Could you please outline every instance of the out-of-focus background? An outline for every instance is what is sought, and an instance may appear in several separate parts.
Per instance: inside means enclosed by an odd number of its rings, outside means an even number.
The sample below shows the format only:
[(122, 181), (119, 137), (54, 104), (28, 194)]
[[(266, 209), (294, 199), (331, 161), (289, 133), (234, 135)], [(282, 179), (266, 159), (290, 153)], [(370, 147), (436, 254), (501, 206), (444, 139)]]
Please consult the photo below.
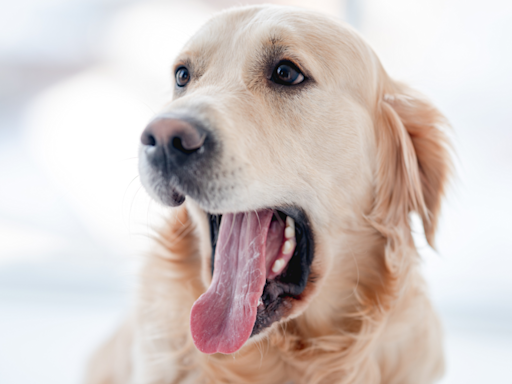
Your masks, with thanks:
[[(20, 0), (0, 3), (0, 384), (79, 384), (87, 357), (100, 342), (111, 333), (127, 311), (136, 282), (136, 270), (158, 210), (142, 190), (137, 175), (137, 145), (140, 132), (162, 102), (170, 98), (170, 61), (189, 37), (213, 12), (240, 2), (232, 0), (147, 0)], [(430, 97), (452, 122), (457, 179), (452, 185), (445, 204), (435, 252), (429, 249), (421, 235), (417, 236), (432, 297), (444, 323), (446, 335), (447, 371), (442, 384), (512, 383), (512, 92), (512, 2), (508, 0), (281, 0), (274, 3), (302, 6), (341, 17), (360, 31), (373, 46), (392, 77), (406, 81)]]

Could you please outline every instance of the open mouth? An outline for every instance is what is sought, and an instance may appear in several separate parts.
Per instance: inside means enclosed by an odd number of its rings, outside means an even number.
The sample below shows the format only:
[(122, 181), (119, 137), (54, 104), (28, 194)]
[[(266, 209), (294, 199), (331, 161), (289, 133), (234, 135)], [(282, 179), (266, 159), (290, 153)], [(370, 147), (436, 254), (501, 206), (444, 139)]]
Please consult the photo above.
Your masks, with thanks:
[(256, 211), (219, 215), (209, 215), (212, 247), (212, 282), (207, 291), (195, 302), (191, 312), (191, 331), (196, 348), (205, 353), (233, 353), (240, 349), (250, 337), (257, 334), (289, 313), (293, 306), (294, 301), (300, 300), (309, 278), (314, 246), (312, 232), (307, 218), (303, 211), (294, 207), (286, 207), (277, 209), (264, 209)]

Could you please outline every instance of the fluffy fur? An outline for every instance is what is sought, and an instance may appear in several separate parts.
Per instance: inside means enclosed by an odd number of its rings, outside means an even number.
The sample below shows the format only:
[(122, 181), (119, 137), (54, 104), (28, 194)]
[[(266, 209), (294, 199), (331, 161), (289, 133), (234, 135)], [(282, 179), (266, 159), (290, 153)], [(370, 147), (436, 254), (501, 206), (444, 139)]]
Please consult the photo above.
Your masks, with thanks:
[[(409, 215), (415, 211), (422, 219), (426, 237), (432, 246), (442, 197), (450, 169), (446, 139), (441, 127), (447, 124), (440, 112), (419, 94), (389, 78), (371, 48), (349, 27), (325, 16), (291, 8), (268, 6), (232, 9), (215, 16), (185, 47), (176, 64), (193, 63), (193, 79), (186, 92), (179, 90), (166, 110), (194, 111), (216, 126), (225, 152), (204, 192), (205, 199), (187, 199), (186, 205), (171, 210), (166, 226), (161, 229), (142, 271), (138, 303), (129, 320), (94, 357), (88, 374), (88, 384), (252, 383), (431, 384), (443, 373), (443, 360), (440, 325), (428, 299), (418, 265), (419, 257), (412, 240)], [(248, 342), (236, 355), (203, 355), (193, 345), (189, 328), (190, 308), (211, 282), (209, 233), (204, 211), (221, 213), (270, 207), (287, 203), (302, 207), (311, 220), (316, 246), (310, 282), (291, 314)], [(313, 81), (293, 94), (270, 88), (262, 78), (259, 64), (275, 54), (297, 62)]]

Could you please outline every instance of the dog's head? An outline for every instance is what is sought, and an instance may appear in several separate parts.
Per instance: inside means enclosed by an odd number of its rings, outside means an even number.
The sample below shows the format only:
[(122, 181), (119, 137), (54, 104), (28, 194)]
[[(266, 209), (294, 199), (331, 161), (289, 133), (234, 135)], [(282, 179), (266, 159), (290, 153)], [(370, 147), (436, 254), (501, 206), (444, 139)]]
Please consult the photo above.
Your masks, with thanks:
[[(394, 248), (402, 230), (410, 235), (408, 216), (411, 210), (421, 214), (428, 239), (432, 241), (447, 171), (447, 156), (442, 133), (437, 129), (443, 117), (430, 105), (404, 86), (389, 79), (372, 50), (353, 30), (333, 19), (293, 8), (261, 6), (236, 9), (221, 13), (208, 22), (186, 45), (174, 64), (175, 84), (173, 101), (146, 128), (141, 137), (140, 170), (142, 182), (150, 194), (164, 205), (177, 206), (186, 201), (208, 245), (202, 245), (205, 269), (202, 274), (208, 289), (195, 303), (191, 315), (191, 329), (196, 346), (204, 352), (234, 353), (252, 336), (266, 332), (276, 323), (288, 321), (308, 311), (316, 311), (317, 318), (328, 317), (342, 294), (341, 290), (377, 276), (359, 270), (355, 275), (353, 258), (362, 253), (382, 256), (385, 260), (374, 261), (393, 269), (394, 260), (384, 252), (370, 253), (375, 247)], [(330, 280), (329, 290), (321, 288)]]

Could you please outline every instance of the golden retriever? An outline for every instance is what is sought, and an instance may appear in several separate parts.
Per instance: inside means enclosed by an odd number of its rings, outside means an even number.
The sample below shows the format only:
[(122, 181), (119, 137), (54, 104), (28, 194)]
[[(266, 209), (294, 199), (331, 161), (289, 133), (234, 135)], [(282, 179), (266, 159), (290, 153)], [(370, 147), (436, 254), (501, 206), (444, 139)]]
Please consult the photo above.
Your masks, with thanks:
[(448, 142), (442, 128), (448, 124), (438, 110), (413, 90), (389, 78), (372, 49), (353, 29), (335, 19), (300, 9), (265, 5), (232, 9), (215, 15), (185, 46), (174, 65), (175, 84), (173, 101), (143, 130), (139, 160), (141, 181), (153, 199), (172, 209), (141, 274), (140, 291), (134, 312), (118, 332), (93, 358), (87, 380), (88, 384), (252, 383), (424, 384), (434, 382), (443, 372), (443, 357), (440, 325), (430, 303), (419, 270), (419, 258), (411, 234), (410, 214), (415, 211), (422, 219), (426, 238), (432, 246), (442, 197), (450, 168)]

